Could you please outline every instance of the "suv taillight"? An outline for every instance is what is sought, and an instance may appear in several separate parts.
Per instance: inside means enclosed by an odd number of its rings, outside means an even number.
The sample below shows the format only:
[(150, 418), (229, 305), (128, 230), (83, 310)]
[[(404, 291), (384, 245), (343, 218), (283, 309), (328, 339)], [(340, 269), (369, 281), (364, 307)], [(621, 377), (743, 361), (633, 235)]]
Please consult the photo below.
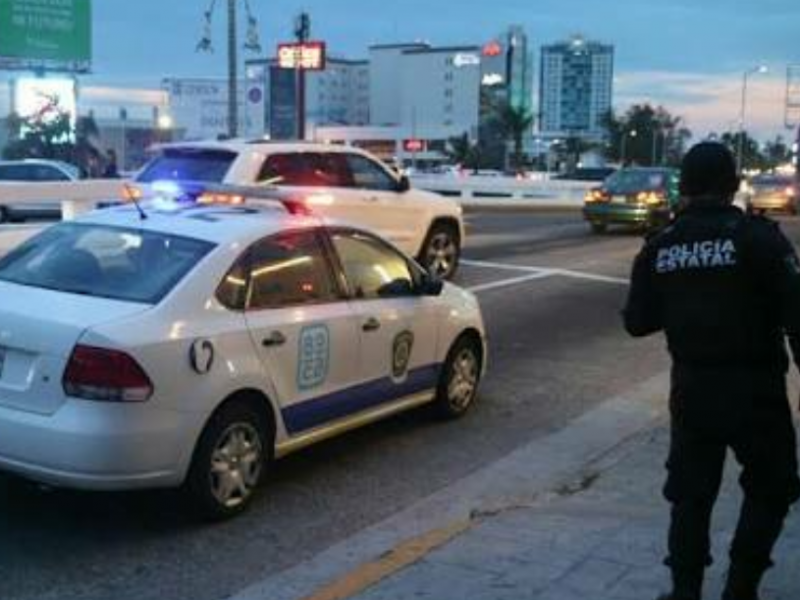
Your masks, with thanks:
[(119, 402), (143, 402), (148, 400), (153, 392), (153, 386), (149, 378), (137, 361), (124, 352), (82, 345), (77, 345), (71, 355), (62, 380), (64, 392), (69, 396), (89, 400)]
[(281, 202), (288, 213), (295, 216), (312, 216), (314, 213), (305, 202), (294, 199), (289, 200), (284, 200)]

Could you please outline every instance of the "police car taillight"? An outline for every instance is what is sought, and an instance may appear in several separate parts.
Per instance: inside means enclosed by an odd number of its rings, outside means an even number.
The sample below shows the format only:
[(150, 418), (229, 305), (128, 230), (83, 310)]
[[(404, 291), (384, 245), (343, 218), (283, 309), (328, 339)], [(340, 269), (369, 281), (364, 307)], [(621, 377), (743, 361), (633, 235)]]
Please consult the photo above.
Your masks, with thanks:
[(71, 355), (62, 380), (63, 389), (67, 396), (88, 400), (118, 402), (145, 402), (152, 396), (154, 389), (151, 381), (140, 365), (129, 355), (120, 351), (81, 345), (77, 345)]

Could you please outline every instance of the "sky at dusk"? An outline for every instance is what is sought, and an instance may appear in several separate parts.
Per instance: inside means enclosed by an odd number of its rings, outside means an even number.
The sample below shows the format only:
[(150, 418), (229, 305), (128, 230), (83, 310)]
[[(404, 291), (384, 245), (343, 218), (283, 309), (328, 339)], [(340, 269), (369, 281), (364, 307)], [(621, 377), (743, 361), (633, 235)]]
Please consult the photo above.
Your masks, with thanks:
[[(662, 103), (675, 113), (683, 115), (698, 134), (731, 128), (738, 119), (742, 71), (760, 64), (768, 65), (771, 73), (752, 77), (748, 120), (762, 137), (783, 132), (787, 64), (800, 64), (800, 0), (391, 0), (248, 0), (260, 24), (263, 47), (271, 52), (277, 42), (291, 37), (293, 16), (305, 8), (313, 18), (313, 37), (327, 40), (332, 54), (353, 58), (365, 57), (370, 44), (422, 40), (438, 45), (484, 43), (512, 23), (524, 26), (537, 50), (538, 72), (538, 46), (578, 33), (616, 46), (615, 103), (619, 109), (636, 101)], [(224, 0), (217, 0), (214, 23), (215, 55), (194, 52), (202, 31), (202, 16), (211, 0), (95, 0), (94, 75), (85, 79), (85, 84), (113, 84), (154, 87), (165, 77), (225, 75)]]

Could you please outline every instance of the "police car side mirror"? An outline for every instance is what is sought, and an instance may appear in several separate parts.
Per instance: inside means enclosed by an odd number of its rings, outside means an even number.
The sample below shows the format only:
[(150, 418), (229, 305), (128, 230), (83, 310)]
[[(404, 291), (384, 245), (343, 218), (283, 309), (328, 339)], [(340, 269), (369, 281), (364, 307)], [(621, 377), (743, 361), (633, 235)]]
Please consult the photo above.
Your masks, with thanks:
[(431, 296), (439, 296), (442, 294), (444, 286), (444, 281), (439, 277), (432, 273), (428, 272), (423, 275), (419, 288), (420, 295)]
[(397, 193), (405, 193), (411, 190), (411, 186), (409, 178), (405, 174), (397, 180), (397, 185), (396, 189)]

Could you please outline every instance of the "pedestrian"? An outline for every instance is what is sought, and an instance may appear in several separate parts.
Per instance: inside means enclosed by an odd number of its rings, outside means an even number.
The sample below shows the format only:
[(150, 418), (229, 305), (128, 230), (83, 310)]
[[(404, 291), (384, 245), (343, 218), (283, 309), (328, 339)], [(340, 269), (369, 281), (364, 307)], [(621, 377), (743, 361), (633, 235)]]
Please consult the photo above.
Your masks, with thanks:
[(118, 168), (117, 157), (116, 152), (112, 149), (108, 149), (106, 155), (106, 163), (105, 168), (103, 173), (103, 177), (107, 179), (115, 179), (120, 177)]
[(727, 448), (731, 448), (742, 469), (740, 481), (745, 496), (730, 552), (730, 563), (723, 600), (757, 600), (762, 575), (772, 566), (771, 554), (791, 505), (800, 497), (795, 430), (787, 397), (786, 374), (789, 363), (786, 348), (787, 337), (795, 363), (800, 363), (800, 264), (793, 248), (776, 223), (764, 217), (746, 215), (732, 203), (740, 184), (731, 152), (719, 143), (705, 142), (694, 146), (683, 160), (680, 187), (685, 204), (673, 223), (648, 241), (635, 260), (624, 318), (626, 330), (636, 338), (664, 330), (672, 361), (670, 406), (671, 440), (664, 494), (671, 506), (667, 564), (671, 569), (673, 590), (660, 600), (701, 600), (705, 568), (711, 564), (709, 529), (713, 507), (720, 489)]

